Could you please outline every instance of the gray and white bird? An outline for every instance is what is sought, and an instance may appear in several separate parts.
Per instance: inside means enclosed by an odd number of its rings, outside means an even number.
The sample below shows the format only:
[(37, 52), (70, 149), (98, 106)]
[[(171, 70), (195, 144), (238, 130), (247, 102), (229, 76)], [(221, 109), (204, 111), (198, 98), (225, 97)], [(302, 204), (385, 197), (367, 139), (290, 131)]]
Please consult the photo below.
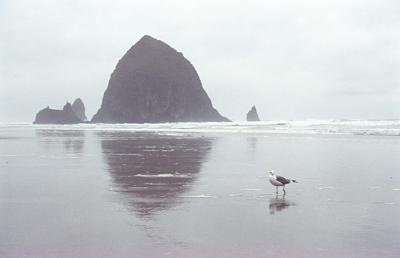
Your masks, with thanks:
[(272, 170), (268, 173), (270, 173), (269, 178), (270, 183), (276, 187), (276, 193), (278, 193), (278, 187), (282, 186), (284, 194), (286, 194), (285, 187), (285, 185), (290, 183), (291, 182), (297, 183), (297, 181), (292, 179), (288, 179), (284, 177), (277, 175), (276, 176)]

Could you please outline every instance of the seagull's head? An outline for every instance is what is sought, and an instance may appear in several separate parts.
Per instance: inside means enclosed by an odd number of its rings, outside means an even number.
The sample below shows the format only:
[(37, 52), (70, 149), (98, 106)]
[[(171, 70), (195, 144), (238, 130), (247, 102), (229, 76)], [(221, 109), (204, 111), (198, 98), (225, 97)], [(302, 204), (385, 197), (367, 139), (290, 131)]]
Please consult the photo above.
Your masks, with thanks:
[(269, 173), (272, 177), (274, 175), (274, 171), (272, 170), (270, 170)]

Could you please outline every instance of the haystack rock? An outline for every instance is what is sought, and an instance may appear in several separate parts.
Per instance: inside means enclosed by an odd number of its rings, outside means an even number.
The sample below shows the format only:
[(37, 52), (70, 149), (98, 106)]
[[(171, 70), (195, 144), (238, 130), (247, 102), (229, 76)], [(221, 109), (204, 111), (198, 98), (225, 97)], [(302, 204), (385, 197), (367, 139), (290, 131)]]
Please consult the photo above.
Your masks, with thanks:
[(72, 108), (71, 104), (67, 102), (64, 106), (62, 110), (59, 110), (51, 109), (48, 107), (38, 112), (35, 119), (34, 123), (37, 124), (73, 124), (80, 123), (83, 121), (82, 120), (78, 118)]
[(78, 118), (83, 121), (87, 121), (87, 118), (85, 114), (85, 107), (83, 101), (79, 98), (75, 100), (72, 105), (72, 109)]
[(145, 35), (134, 45), (128, 51), (119, 61), (111, 76), (100, 108), (93, 118), (91, 122), (108, 123), (149, 123), (182, 122), (230, 121), (224, 117), (213, 107), (210, 99), (203, 88), (199, 77), (194, 67), (182, 54), (161, 41)]
[(253, 106), (249, 112), (247, 114), (247, 121), (260, 121), (257, 111), (255, 106)]

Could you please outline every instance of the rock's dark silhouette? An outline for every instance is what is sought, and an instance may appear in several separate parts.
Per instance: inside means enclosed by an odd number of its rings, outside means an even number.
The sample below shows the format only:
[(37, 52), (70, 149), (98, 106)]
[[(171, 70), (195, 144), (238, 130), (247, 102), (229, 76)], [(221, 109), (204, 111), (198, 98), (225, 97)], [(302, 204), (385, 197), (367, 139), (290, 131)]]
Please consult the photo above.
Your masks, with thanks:
[[(161, 212), (172, 208), (182, 202), (182, 196), (189, 191), (198, 179), (198, 175), (201, 171), (202, 164), (206, 161), (213, 145), (213, 139), (205, 136), (185, 138), (161, 135), (126, 132), (102, 132), (101, 142), (100, 140), (104, 160), (109, 172), (111, 182), (114, 191), (125, 197), (120, 200), (126, 200), (127, 208), (140, 216), (149, 218)], [(164, 152), (158, 150), (169, 150)]]
[(247, 114), (247, 121), (260, 121), (257, 111), (255, 106), (253, 106), (249, 112)]
[(85, 107), (83, 101), (79, 98), (75, 100), (72, 105), (72, 109), (78, 118), (83, 121), (87, 121), (87, 118), (85, 114)]
[(119, 61), (111, 76), (103, 98), (101, 107), (93, 117), (92, 122), (109, 123), (151, 123), (174, 122), (195, 122), (218, 121), (229, 121), (228, 119), (220, 115), (217, 110), (213, 107), (210, 99), (203, 88), (199, 77), (194, 67), (182, 54), (161, 41), (145, 35), (134, 45), (128, 51)]
[(51, 109), (48, 107), (38, 112), (35, 118), (34, 124), (73, 124), (80, 123), (83, 121), (82, 120), (78, 118), (72, 108), (71, 104), (68, 101), (64, 106), (62, 110), (57, 110)]

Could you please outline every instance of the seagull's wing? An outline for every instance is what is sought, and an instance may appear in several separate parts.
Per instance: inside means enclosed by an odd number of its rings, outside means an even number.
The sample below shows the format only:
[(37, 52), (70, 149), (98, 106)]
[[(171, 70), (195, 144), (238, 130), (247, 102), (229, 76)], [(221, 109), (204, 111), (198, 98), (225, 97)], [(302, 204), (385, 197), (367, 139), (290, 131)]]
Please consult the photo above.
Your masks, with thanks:
[(276, 180), (281, 183), (284, 184), (286, 184), (290, 183), (290, 180), (285, 178), (281, 176), (276, 176)]

